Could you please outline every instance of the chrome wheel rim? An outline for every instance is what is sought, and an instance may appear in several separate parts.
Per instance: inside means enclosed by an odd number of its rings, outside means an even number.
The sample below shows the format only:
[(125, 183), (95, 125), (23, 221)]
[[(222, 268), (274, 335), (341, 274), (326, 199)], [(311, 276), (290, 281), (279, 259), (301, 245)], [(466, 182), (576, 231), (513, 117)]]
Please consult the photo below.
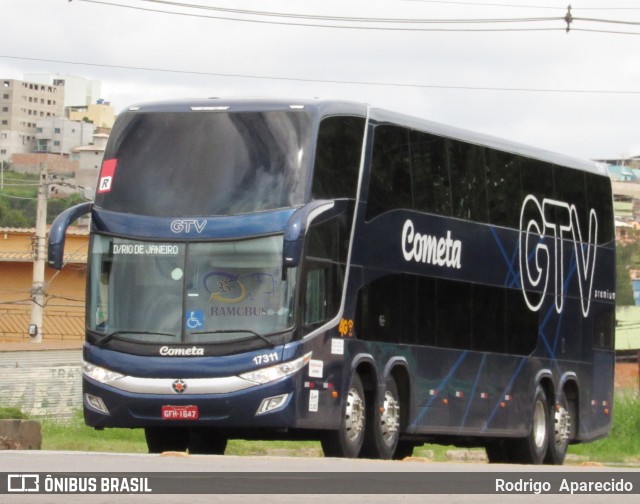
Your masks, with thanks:
[(400, 423), (400, 412), (399, 403), (390, 391), (386, 391), (384, 396), (383, 409), (380, 419), (381, 434), (384, 441), (387, 445), (392, 445), (397, 437)]
[(537, 448), (542, 448), (544, 445), (547, 433), (546, 432), (546, 420), (545, 409), (544, 405), (541, 401), (537, 401), (535, 405), (534, 413), (533, 418), (533, 440)]
[(365, 418), (365, 410), (364, 401), (355, 388), (351, 388), (348, 393), (345, 414), (345, 424), (347, 437), (350, 441), (354, 441), (360, 436), (363, 431)]
[(567, 409), (559, 404), (555, 407), (554, 418), (554, 437), (556, 445), (561, 446), (568, 443), (571, 430), (571, 418)]

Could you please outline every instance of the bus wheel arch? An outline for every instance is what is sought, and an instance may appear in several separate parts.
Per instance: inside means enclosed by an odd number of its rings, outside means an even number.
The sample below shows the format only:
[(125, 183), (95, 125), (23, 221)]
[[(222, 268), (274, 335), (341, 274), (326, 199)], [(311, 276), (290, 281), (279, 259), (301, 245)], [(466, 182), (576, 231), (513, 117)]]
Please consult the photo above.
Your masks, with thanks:
[(552, 393), (553, 388), (550, 384), (550, 380), (542, 379), (537, 383), (534, 396), (531, 413), (531, 426), (528, 433), (525, 437), (518, 439), (513, 442), (513, 455), (514, 461), (526, 464), (542, 464), (546, 456), (551, 436), (551, 404), (554, 404), (549, 398)]
[[(402, 363), (390, 363), (385, 371), (384, 386), (378, 388), (378, 392), (369, 402), (365, 442), (361, 456), (388, 460), (394, 458), (399, 445), (401, 433), (405, 426), (408, 415), (407, 407), (408, 401), (408, 373)], [(401, 452), (407, 452), (406, 447), (401, 446)]]
[(363, 446), (365, 437), (367, 417), (367, 410), (370, 403), (367, 398), (375, 395), (375, 373), (371, 365), (366, 363), (360, 365), (352, 372), (346, 394), (344, 394), (340, 411), (340, 423), (338, 429), (328, 431), (321, 437), (321, 445), (325, 456), (334, 457), (355, 458), (359, 456)]

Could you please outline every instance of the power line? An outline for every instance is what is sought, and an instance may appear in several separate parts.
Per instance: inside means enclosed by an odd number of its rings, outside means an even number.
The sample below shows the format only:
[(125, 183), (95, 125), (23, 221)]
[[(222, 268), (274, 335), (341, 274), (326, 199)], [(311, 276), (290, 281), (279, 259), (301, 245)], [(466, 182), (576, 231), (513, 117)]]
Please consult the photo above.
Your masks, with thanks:
[[(563, 28), (437, 28), (416, 27), (344, 25), (294, 22), (232, 17), (219, 15), (210, 15), (155, 9), (144, 7), (114, 3), (103, 0), (76, 0), (76, 1), (134, 10), (180, 16), (241, 22), (302, 27), (309, 27), (358, 30), (439, 32), (487, 32), (536, 31), (554, 31), (563, 30)], [(537, 22), (564, 21), (564, 17), (534, 18), (488, 19), (461, 19), (423, 20), (380, 18), (345, 18), (325, 16), (318, 16), (314, 17), (302, 15), (279, 13), (260, 13), (260, 11), (247, 11), (256, 13), (248, 15), (276, 17), (277, 16), (290, 18), (295, 17), (301, 19), (320, 19), (344, 22), (351, 22), (419, 24), (481, 24), (526, 23)], [(211, 9), (207, 6), (189, 6), (188, 8)], [(179, 2), (170, 2), (175, 5)]]
[(11, 195), (0, 192), (0, 196), (10, 198), (10, 199), (27, 200), (35, 201), (38, 198), (32, 197), (23, 197)]
[[(304, 19), (349, 22), (386, 23), (413, 23), (417, 24), (430, 23), (487, 23), (540, 21), (557, 20), (557, 18), (521, 18), (495, 19), (430, 19), (408, 18), (375, 18), (359, 17), (300, 14), (284, 12), (260, 11), (241, 9), (235, 9), (165, 0), (138, 0), (144, 2), (186, 8), (225, 12), (247, 15), (290, 18), (295, 19)], [(92, 1), (90, 0), (80, 0), (83, 1)]]
[(214, 77), (237, 78), (317, 83), (393, 87), (427, 89), (461, 90), (470, 91), (524, 92), (545, 93), (584, 94), (627, 95), (640, 95), (640, 90), (613, 90), (541, 88), (507, 87), (473, 86), (447, 85), (390, 82), (381, 82), (338, 80), (294, 77), (282, 77), (262, 75), (239, 74), (156, 68), (69, 61), (40, 58), (25, 57), (6, 55), (0, 55), (1, 58), (52, 63), (128, 70), (156, 72)]
[[(476, 18), (454, 19), (388, 18), (375, 18), (319, 15), (228, 8), (166, 0), (138, 0), (144, 2), (172, 7), (220, 12), (250, 16), (345, 23), (411, 24), (430, 25), (440, 24), (453, 25), (506, 24), (552, 22), (568, 22), (577, 21), (633, 25), (640, 25), (640, 22), (580, 17), (560, 17), (496, 18), (480, 19)], [(280, 21), (211, 15), (157, 9), (116, 3), (105, 0), (75, 0), (79, 2), (90, 3), (113, 7), (181, 16), (253, 23), (306, 27), (361, 30), (431, 32), (505, 32), (560, 31), (564, 28), (529, 28), (525, 27), (509, 28), (445, 28), (394, 26), (371, 26)], [(565, 10), (561, 7), (505, 4), (499, 3), (477, 3), (433, 0), (432, 3), (441, 3), (470, 6), (514, 7)], [(632, 32), (570, 28), (564, 31), (577, 31), (626, 35), (640, 35), (640, 33)], [(581, 8), (581, 10), (640, 10), (640, 8), (614, 7), (612, 8)], [(570, 16), (571, 7), (569, 7), (568, 16)]]
[[(399, 0), (401, 1), (423, 3), (445, 4), (449, 5), (472, 6), (478, 6), (482, 7), (486, 6), (495, 7), (517, 8), (536, 9), (553, 9), (566, 11), (566, 7), (553, 6), (549, 5), (544, 6), (538, 5), (528, 5), (501, 3), (477, 2), (446, 0)], [(626, 11), (631, 11), (640, 10), (640, 7), (616, 7), (612, 6), (604, 7), (584, 7), (580, 6), (578, 10), (603, 11), (613, 10)]]
[(615, 31), (611, 30), (601, 30), (595, 29), (579, 28), (571, 27), (571, 32), (576, 32), (599, 33), (605, 34), (626, 35), (631, 35), (636, 36), (640, 35), (640, 32)]
[(632, 25), (636, 26), (640, 25), (640, 22), (633, 21), (613, 20), (608, 19), (590, 18), (574, 17), (571, 19), (574, 21), (582, 21), (598, 23), (620, 24), (625, 25)]
[(527, 5), (520, 5), (499, 3), (477, 2), (454, 1), (450, 0), (400, 0), (402, 1), (424, 3), (430, 3), (451, 5), (470, 6), (478, 6), (485, 7), (483, 6), (500, 7), (518, 8), (541, 9), (552, 9), (567, 10), (563, 7), (553, 6)]

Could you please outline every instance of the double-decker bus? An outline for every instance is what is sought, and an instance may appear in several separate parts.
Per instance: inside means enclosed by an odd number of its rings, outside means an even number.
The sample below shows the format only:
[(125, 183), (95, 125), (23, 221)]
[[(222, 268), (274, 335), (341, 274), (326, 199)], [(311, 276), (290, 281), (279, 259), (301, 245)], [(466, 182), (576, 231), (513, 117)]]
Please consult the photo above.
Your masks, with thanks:
[(563, 463), (568, 444), (605, 437), (611, 424), (614, 358), (615, 252), (610, 179), (596, 164), (355, 103), (317, 100), (297, 101), (207, 99), (145, 104), (128, 108), (116, 120), (101, 167), (94, 201), (70, 209), (56, 218), (49, 237), (49, 265), (62, 268), (65, 230), (78, 216), (91, 213), (91, 230), (86, 307), (86, 341), (83, 348), (83, 395), (85, 423), (96, 428), (144, 428), (149, 451), (188, 450), (193, 453), (223, 454), (228, 439), (320, 439), (325, 456), (402, 458), (424, 442), (486, 447), (490, 462)]

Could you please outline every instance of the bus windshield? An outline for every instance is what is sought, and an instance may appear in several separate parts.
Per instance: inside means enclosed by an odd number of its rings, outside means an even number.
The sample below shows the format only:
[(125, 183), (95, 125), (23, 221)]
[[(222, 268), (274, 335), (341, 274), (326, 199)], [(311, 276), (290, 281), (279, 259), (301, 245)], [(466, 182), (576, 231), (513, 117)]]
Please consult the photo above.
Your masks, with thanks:
[(102, 172), (95, 200), (96, 206), (112, 211), (160, 217), (234, 215), (295, 206), (303, 203), (309, 168), (312, 115), (303, 111), (273, 111), (251, 112), (190, 111), (186, 112), (126, 112), (115, 125), (104, 157), (105, 165), (110, 167), (108, 177)]
[(209, 243), (166, 243), (139, 241), (96, 235), (93, 241), (88, 315), (89, 329), (105, 337), (166, 344), (175, 343), (222, 343), (259, 338), (289, 329), (293, 324), (293, 298), (296, 274), (291, 271), (283, 281), (282, 268), (282, 235), (237, 241)]

